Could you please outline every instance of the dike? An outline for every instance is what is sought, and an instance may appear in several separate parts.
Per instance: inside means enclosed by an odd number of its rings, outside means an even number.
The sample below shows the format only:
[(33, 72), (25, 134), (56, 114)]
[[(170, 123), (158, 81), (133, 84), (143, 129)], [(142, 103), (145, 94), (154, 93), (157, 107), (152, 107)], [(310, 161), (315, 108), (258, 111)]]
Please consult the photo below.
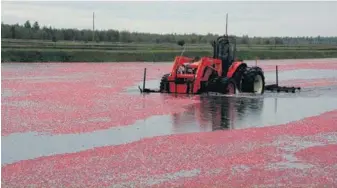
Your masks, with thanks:
[[(175, 57), (180, 55), (180, 52), (172, 51), (159, 51), (153, 52), (149, 51), (145, 52), (133, 51), (117, 51), (81, 50), (55, 50), (17, 49), (2, 49), (1, 62), (154, 62), (173, 61)], [(318, 50), (302, 50), (298, 51), (294, 50), (248, 50), (246, 51), (242, 50), (237, 52), (237, 56), (239, 59), (250, 60), (258, 58), (259, 59), (297, 59), (320, 58), (337, 58), (337, 50), (324, 51)], [(187, 51), (182, 55), (193, 57), (211, 56), (213, 52), (197, 50), (199, 51)]]

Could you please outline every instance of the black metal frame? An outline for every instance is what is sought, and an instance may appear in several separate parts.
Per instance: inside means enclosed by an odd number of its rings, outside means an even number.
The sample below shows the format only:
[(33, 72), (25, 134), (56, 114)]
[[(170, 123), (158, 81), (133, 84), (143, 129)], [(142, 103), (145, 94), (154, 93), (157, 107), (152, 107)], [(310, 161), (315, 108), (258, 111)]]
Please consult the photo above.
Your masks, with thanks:
[(271, 91), (274, 92), (274, 91), (279, 92), (288, 92), (286, 93), (290, 92), (295, 93), (297, 89), (298, 90), (300, 91), (302, 89), (299, 87), (291, 87), (283, 86), (279, 86), (278, 79), (279, 81), (278, 76), (278, 67), (276, 64), (276, 84), (265, 85), (265, 90)]

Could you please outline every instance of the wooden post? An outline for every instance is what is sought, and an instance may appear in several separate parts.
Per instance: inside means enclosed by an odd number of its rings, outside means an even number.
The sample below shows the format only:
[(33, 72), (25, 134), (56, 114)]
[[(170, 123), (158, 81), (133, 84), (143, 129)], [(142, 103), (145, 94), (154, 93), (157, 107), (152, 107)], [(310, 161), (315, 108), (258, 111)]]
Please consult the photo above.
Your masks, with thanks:
[(145, 88), (146, 74), (146, 70), (148, 69), (144, 68), (143, 82), (143, 92)]
[(278, 87), (278, 66), (276, 64), (276, 84)]

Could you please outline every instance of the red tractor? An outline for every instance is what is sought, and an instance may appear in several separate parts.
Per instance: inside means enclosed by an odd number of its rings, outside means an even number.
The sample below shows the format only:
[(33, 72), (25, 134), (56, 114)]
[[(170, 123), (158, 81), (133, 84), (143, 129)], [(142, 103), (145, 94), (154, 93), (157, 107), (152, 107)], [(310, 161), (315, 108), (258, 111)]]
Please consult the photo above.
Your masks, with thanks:
[(196, 94), (207, 92), (216, 92), (224, 94), (235, 94), (236, 91), (254, 93), (259, 94), (263, 94), (265, 89), (265, 80), (264, 73), (261, 68), (256, 66), (252, 67), (248, 67), (247, 64), (240, 60), (235, 60), (236, 44), (234, 38), (234, 44), (230, 44), (230, 37), (227, 35), (219, 37), (216, 41), (212, 41), (213, 53), (213, 57), (192, 58), (183, 56), (178, 56), (176, 57), (170, 73), (164, 75), (161, 80), (159, 92), (164, 93)]
[[(235, 59), (236, 51), (236, 41), (234, 37), (230, 38), (227, 34), (227, 15), (226, 17), (226, 34), (217, 38), (218, 39), (212, 42), (213, 52), (213, 57), (208, 57), (196, 58), (186, 57), (181, 55), (176, 57), (172, 68), (170, 72), (162, 77), (159, 91), (149, 89), (145, 89), (146, 68), (144, 72), (143, 89), (139, 88), (141, 92), (179, 93), (180, 94), (200, 94), (206, 92), (215, 92), (225, 94), (235, 94), (237, 91), (247, 93), (263, 94), (265, 90), (274, 91), (294, 92), (302, 89), (298, 87), (287, 87), (278, 85), (278, 70), (276, 65), (276, 84), (265, 85), (265, 78), (263, 70), (259, 66), (248, 67), (248, 65), (241, 60)], [(184, 41), (177, 43), (181, 46), (184, 46)]]

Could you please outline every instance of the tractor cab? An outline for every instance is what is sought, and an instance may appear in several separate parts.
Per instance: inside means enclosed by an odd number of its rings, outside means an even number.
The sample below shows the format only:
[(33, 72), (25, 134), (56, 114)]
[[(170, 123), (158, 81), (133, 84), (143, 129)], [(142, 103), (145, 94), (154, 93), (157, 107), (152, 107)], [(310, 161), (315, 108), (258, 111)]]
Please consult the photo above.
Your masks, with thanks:
[[(235, 38), (233, 38), (234, 40), (234, 44), (230, 43), (230, 38), (228, 35), (224, 35), (219, 37), (214, 41), (211, 44), (213, 48), (213, 59), (217, 59), (221, 60), (221, 64), (222, 70), (221, 76), (226, 76), (230, 66), (232, 65), (235, 60), (235, 56), (236, 48)], [(192, 59), (182, 64), (178, 69), (178, 73), (193, 74), (195, 74), (198, 67), (201, 62), (201, 58), (199, 57), (195, 57)], [(180, 42), (179, 40), (178, 45), (181, 45)], [(215, 68), (215, 64), (214, 63), (213, 68)]]
[(227, 72), (228, 72), (229, 68), (233, 63), (235, 58), (236, 47), (235, 38), (233, 38), (234, 40), (234, 44), (232, 44), (231, 45), (230, 40), (228, 35), (224, 35), (217, 38), (217, 40), (212, 42), (213, 52), (213, 58), (216, 59), (220, 59), (222, 62), (222, 75), (220, 76), (226, 76)]

